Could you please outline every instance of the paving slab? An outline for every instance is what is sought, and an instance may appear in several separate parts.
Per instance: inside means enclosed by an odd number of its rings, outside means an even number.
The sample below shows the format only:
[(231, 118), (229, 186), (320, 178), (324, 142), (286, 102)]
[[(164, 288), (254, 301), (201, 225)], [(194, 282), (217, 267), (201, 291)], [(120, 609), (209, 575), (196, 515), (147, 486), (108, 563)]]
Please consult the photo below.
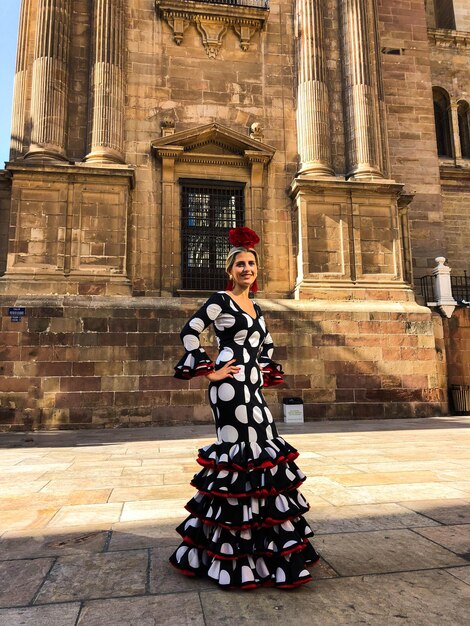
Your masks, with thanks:
[(458, 567), (445, 570), (450, 574), (469, 585), (470, 587), (470, 564), (464, 567)]
[(360, 505), (345, 506), (313, 507), (305, 516), (314, 530), (316, 535), (334, 533), (345, 533), (349, 532), (418, 527), (437, 526), (437, 522), (394, 503), (384, 504)]
[(425, 537), (466, 559), (470, 562), (470, 523), (463, 525), (458, 525), (430, 528), (423, 528), (415, 529), (416, 532)]
[(32, 499), (30, 495), (25, 495), (6, 498), (0, 498), (0, 520), (3, 516), (1, 511), (18, 510), (45, 509), (51, 507), (59, 508), (66, 505), (93, 504), (106, 503), (111, 493), (111, 489), (88, 489), (90, 490), (71, 491), (70, 493), (58, 495), (49, 493), (38, 492)]
[(102, 552), (108, 537), (108, 532), (100, 529), (94, 530), (90, 526), (85, 530), (78, 529), (74, 532), (67, 531), (61, 532), (56, 532), (40, 530), (32, 531), (13, 531), (3, 534), (0, 540), (0, 560), (8, 560), (45, 557), (53, 557), (72, 554), (97, 553)]
[(0, 607), (12, 607), (26, 605), (31, 602), (42, 584), (54, 561), (52, 558), (44, 558), (40, 559), (29, 559), (18, 561), (0, 561)]
[(413, 501), (419, 499), (456, 499), (461, 498), (465, 493), (461, 491), (451, 487), (446, 483), (423, 483), (419, 484), (358, 487), (343, 488), (337, 487), (330, 490), (322, 489), (320, 496), (335, 506), (349, 504), (367, 504), (376, 503)]
[(79, 505), (64, 506), (60, 509), (48, 524), (49, 528), (81, 525), (85, 527), (88, 524), (93, 524), (106, 523), (111, 524), (119, 520), (122, 509), (122, 505), (118, 503), (105, 503), (101, 504)]
[(0, 626), (75, 626), (80, 610), (80, 603), (69, 603), (50, 606), (43, 606), (12, 609), (0, 609)]
[(149, 487), (117, 488), (113, 489), (108, 502), (125, 502), (143, 500), (159, 500), (167, 498), (173, 499), (178, 498), (182, 498), (187, 501), (194, 495), (195, 489), (190, 485), (188, 480), (187, 484), (171, 485), (164, 485)]
[(159, 546), (162, 541), (169, 540), (173, 542), (177, 541), (179, 536), (174, 529), (185, 519), (181, 517), (179, 518), (168, 518), (159, 522), (119, 522), (112, 525), (112, 534), (108, 546), (109, 551), (136, 549), (145, 549)]
[(120, 520), (124, 522), (129, 521), (147, 520), (152, 519), (159, 520), (163, 520), (169, 517), (174, 517), (181, 516), (181, 519), (184, 519), (185, 515), (184, 507), (187, 502), (186, 498), (178, 499), (156, 500), (144, 501), (146, 500), (128, 502), (124, 503), (122, 513)]
[(99, 598), (142, 595), (146, 592), (148, 561), (148, 552), (144, 550), (88, 555), (65, 556), (58, 559), (48, 576), (35, 602), (41, 604)]
[(10, 510), (2, 511), (0, 515), (0, 533), (15, 529), (20, 530), (42, 528), (53, 518), (57, 511), (56, 507), (42, 508), (37, 509), (33, 507), (24, 509)]
[(193, 592), (156, 596), (150, 596), (142, 598), (129, 598), (117, 600), (110, 600), (86, 602), (81, 612), (77, 626), (156, 626), (160, 624), (167, 626), (206, 626), (198, 593)]
[(404, 507), (412, 510), (420, 514), (443, 524), (449, 525), (456, 524), (470, 523), (470, 503), (463, 499), (435, 500), (408, 501), (399, 503)]
[(342, 576), (408, 571), (421, 569), (442, 568), (454, 565), (463, 565), (467, 562), (460, 557), (409, 530), (389, 530), (387, 531), (378, 531), (324, 535), (316, 536), (315, 545), (328, 563)]
[(354, 578), (322, 580), (291, 592), (282, 592), (275, 590), (261, 590), (261, 593), (250, 594), (249, 601), (243, 592), (201, 592), (201, 601), (207, 626), (251, 626), (257, 624), (276, 626), (311, 626), (316, 623), (325, 626), (399, 626), (454, 626), (467, 623), (470, 598), (470, 587), (445, 572), (431, 571), (358, 577)]

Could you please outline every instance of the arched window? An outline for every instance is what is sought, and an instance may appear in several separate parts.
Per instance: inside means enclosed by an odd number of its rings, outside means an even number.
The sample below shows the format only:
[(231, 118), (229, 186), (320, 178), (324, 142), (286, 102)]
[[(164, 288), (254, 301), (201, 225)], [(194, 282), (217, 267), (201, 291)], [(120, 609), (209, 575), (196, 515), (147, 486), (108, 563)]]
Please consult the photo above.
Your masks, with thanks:
[(456, 26), (454, 10), (453, 4), (453, 0), (434, 0), (434, 11), (436, 29), (437, 28), (456, 30)]
[(436, 134), (438, 153), (439, 156), (453, 158), (453, 146), (451, 130), (450, 111), (450, 100), (447, 93), (444, 89), (434, 86), (433, 91), (434, 110)]
[(458, 118), (459, 132), (461, 148), (462, 158), (470, 158), (470, 107), (468, 103), (464, 101), (460, 101), (458, 104)]

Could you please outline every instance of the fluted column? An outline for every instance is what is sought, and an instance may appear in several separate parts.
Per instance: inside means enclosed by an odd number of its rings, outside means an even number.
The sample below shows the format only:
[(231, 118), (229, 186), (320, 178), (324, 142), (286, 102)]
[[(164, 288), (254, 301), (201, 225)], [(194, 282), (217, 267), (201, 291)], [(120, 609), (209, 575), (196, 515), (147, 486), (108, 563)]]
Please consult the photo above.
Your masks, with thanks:
[(381, 134), (379, 119), (379, 101), (377, 83), (377, 70), (373, 62), (371, 48), (375, 39), (371, 29), (377, 27), (372, 23), (373, 9), (370, 3), (375, 0), (339, 0), (341, 20), (342, 56), (344, 88), (346, 149), (347, 155), (347, 176), (362, 179), (383, 177)]
[(27, 60), (28, 52), (28, 29), (30, 16), (31, 0), (22, 0), (20, 12), (18, 38), (18, 43), (13, 91), (12, 122), (11, 131), (10, 154), (10, 159), (14, 160), (22, 155), (24, 140), (27, 78), (28, 74)]
[(124, 17), (123, 0), (93, 0), (94, 19), (93, 30), (93, 61), (91, 77), (91, 87), (92, 99), (90, 117), (89, 153), (85, 160), (103, 162), (123, 162), (124, 86)]
[(298, 77), (297, 92), (297, 130), (299, 155), (301, 164), (300, 173), (306, 173), (316, 176), (330, 176), (334, 174), (331, 163), (331, 152), (329, 120), (329, 103), (324, 45), (322, 0), (297, 0), (296, 18), (297, 22), (297, 73)]
[(70, 24), (72, 8), (72, 0), (38, 0), (38, 6), (34, 58), (32, 74), (31, 131), (31, 146), (26, 158), (45, 159), (66, 159), (66, 135), (68, 80), (67, 70), (70, 42)]

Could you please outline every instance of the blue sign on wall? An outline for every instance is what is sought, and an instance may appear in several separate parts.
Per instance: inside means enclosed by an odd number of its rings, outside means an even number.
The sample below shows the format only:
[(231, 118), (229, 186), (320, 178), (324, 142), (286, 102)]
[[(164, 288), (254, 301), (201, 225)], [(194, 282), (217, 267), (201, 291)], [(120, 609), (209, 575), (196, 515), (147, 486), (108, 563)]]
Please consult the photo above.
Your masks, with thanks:
[(9, 307), (8, 312), (11, 322), (20, 322), (22, 318), (26, 315), (26, 309), (23, 307)]

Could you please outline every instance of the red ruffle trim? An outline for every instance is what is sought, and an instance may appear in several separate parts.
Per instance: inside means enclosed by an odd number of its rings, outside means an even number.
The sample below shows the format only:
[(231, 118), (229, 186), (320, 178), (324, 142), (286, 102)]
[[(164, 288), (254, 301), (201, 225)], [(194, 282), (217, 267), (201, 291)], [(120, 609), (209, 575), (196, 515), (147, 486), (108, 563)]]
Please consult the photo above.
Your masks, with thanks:
[(280, 365), (276, 364), (274, 366), (270, 365), (266, 366), (262, 368), (263, 380), (263, 387), (275, 386), (283, 383), (284, 381), (283, 375), (284, 373)]
[[(313, 580), (312, 575), (304, 578), (300, 579), (293, 583), (287, 584), (280, 584), (276, 585), (275, 581), (271, 580), (259, 583), (252, 583), (242, 584), (239, 586), (229, 586), (224, 588), (228, 590), (249, 590), (264, 587), (275, 587), (283, 589), (292, 589), (300, 586)], [(181, 568), (176, 565), (170, 560), (171, 565), (181, 573), (187, 576), (193, 577), (198, 576), (194, 572)], [(321, 557), (319, 557), (313, 561), (305, 563), (305, 567), (309, 568), (313, 567), (319, 563)]]
[(202, 364), (193, 369), (186, 367), (179, 368), (175, 369), (174, 377), (180, 379), (188, 380), (196, 377), (206, 375), (214, 371), (214, 364)]
[(309, 510), (311, 509), (309, 504), (305, 510), (306, 511), (299, 512), (283, 519), (276, 519), (271, 517), (267, 517), (261, 522), (256, 522), (237, 525), (226, 524), (222, 522), (207, 519), (196, 513), (187, 504), (184, 508), (194, 517), (200, 520), (204, 524), (211, 526), (218, 526), (230, 530), (245, 530), (255, 528), (269, 528), (276, 525), (280, 525), (286, 522), (295, 520)]
[(242, 466), (235, 463), (221, 463), (217, 464), (213, 459), (209, 460), (204, 458), (199, 455), (196, 460), (202, 467), (208, 467), (219, 470), (236, 471), (240, 471), (244, 472), (259, 469), (263, 469), (272, 468), (281, 463), (286, 463), (294, 460), (298, 458), (300, 452), (296, 451), (297, 452), (291, 452), (286, 456), (281, 455), (275, 461), (277, 462), (266, 460), (259, 464), (251, 460), (246, 466)]
[(223, 492), (215, 490), (208, 491), (202, 490), (196, 486), (192, 480), (190, 484), (198, 490), (201, 494), (208, 496), (217, 496), (229, 498), (259, 497), (275, 496), (294, 490), (300, 487), (305, 480), (305, 477), (293, 485), (281, 490), (278, 490), (273, 488), (270, 490), (264, 489), (248, 492), (239, 493)]
[(184, 542), (194, 547), (206, 551), (208, 555), (217, 560), (233, 561), (250, 556), (258, 557), (263, 556), (269, 557), (278, 556), (286, 556), (290, 554), (304, 550), (309, 541), (307, 538), (300, 544), (292, 548), (287, 549), (277, 553), (270, 551), (262, 552), (264, 551), (257, 551), (250, 553), (242, 553), (233, 556), (223, 555), (212, 551), (203, 546), (196, 543), (188, 536), (182, 536)]

